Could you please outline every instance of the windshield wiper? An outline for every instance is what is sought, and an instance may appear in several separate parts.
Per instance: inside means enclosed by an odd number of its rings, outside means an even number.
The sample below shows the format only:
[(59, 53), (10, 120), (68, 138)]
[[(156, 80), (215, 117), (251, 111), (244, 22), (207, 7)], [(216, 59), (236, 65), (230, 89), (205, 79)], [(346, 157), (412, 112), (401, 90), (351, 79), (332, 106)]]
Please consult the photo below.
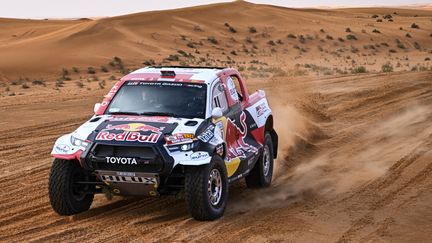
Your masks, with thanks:
[(110, 115), (134, 115), (138, 116), (142, 114), (138, 112), (122, 111), (118, 111), (116, 112), (109, 112)]
[(140, 115), (151, 116), (164, 116), (177, 117), (179, 116), (174, 113), (168, 112), (142, 112), (144, 113), (140, 113)]

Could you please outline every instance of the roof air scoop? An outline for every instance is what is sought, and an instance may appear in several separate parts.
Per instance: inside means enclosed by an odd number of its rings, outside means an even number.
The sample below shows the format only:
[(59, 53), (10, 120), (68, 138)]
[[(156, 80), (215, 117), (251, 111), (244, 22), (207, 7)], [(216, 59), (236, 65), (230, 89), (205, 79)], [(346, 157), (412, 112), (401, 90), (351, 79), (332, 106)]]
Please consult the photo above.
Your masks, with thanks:
[(176, 75), (176, 73), (172, 70), (161, 70), (161, 76), (164, 77), (175, 77)]

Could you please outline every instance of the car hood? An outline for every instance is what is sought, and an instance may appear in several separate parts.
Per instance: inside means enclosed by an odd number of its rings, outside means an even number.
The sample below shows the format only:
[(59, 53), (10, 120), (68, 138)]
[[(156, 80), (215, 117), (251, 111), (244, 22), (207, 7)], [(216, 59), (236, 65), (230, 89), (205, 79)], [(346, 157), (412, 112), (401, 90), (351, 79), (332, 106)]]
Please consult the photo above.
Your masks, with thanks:
[(135, 144), (152, 144), (162, 142), (165, 135), (180, 133), (195, 133), (197, 129), (204, 119), (193, 119), (166, 117), (138, 116), (109, 116), (105, 115), (103, 116), (94, 117), (77, 129), (73, 135), (81, 139), (104, 144), (122, 144), (126, 145)]

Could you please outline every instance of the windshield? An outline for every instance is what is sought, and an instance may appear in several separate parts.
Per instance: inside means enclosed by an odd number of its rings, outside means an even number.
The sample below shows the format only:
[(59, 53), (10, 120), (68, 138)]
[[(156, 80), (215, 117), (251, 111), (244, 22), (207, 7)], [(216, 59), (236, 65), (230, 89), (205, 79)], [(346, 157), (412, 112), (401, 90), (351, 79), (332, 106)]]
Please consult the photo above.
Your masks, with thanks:
[(111, 102), (105, 114), (120, 114), (145, 115), (164, 115), (177, 117), (194, 118), (205, 118), (206, 98), (206, 85), (202, 84), (173, 82), (159, 82), (137, 81), (127, 81), (120, 89)]

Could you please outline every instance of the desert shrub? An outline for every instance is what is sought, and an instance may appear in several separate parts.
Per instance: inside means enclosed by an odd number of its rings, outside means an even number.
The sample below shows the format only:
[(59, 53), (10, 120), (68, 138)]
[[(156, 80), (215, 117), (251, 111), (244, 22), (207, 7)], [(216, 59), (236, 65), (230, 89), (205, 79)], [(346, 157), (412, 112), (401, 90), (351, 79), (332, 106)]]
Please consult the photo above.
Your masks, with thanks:
[(325, 30), (321, 28), (320, 31), (321, 33), (325, 33)]
[(351, 46), (351, 52), (354, 53), (358, 53), (359, 49), (353, 46)]
[(277, 44), (272, 40), (271, 40), (267, 42), (267, 44), (273, 46)]
[(142, 63), (147, 66), (152, 66), (156, 64), (154, 60), (153, 59), (149, 59), (147, 60), (146, 60)]
[(75, 73), (79, 73), (80, 71), (78, 67), (72, 67), (72, 71)]
[(213, 44), (217, 45), (219, 43), (217, 39), (213, 36), (211, 36), (207, 38), (208, 41)]
[(393, 22), (393, 19), (388, 19), (389, 22)]
[(194, 27), (194, 31), (201, 32), (203, 32), (202, 28), (198, 25), (195, 25)]
[(397, 47), (401, 49), (406, 49), (406, 48), (402, 42), (398, 39), (396, 39)]
[(293, 33), (292, 35), (291, 33), (287, 35), (287, 38), (296, 39), (297, 38)]
[(374, 18), (378, 18), (379, 16), (375, 14), (371, 17)]
[(320, 52), (323, 52), (323, 48), (320, 46), (317, 47)]
[(397, 51), (393, 49), (390, 49), (389, 52), (392, 53), (397, 53)]
[(106, 82), (107, 81), (103, 80), (99, 82), (98, 83), (100, 89), (104, 89), (106, 84)]
[(170, 61), (179, 61), (179, 56), (176, 54), (172, 55), (170, 55), (166, 58), (165, 59), (165, 60)]
[(39, 85), (46, 86), (45, 81), (41, 79), (35, 79), (37, 80), (33, 80), (32, 83), (34, 85)]
[(366, 33), (366, 30), (364, 29), (361, 30), (362, 33)]
[(371, 32), (376, 33), (382, 33), (377, 29), (375, 29)]
[(420, 50), (421, 48), (420, 44), (418, 42), (414, 42), (414, 45), (415, 49)]
[(182, 50), (178, 50), (177, 52), (182, 56), (185, 57), (189, 57), (189, 54), (186, 52)]
[(109, 80), (116, 80), (116, 76), (112, 75), (109, 77)]
[(384, 46), (389, 47), (388, 43), (384, 42), (382, 42), (381, 45)]
[(383, 22), (383, 20), (381, 19), (377, 19), (376, 22)]
[(411, 38), (411, 35), (408, 33), (407, 32), (405, 36), (408, 38)]
[(388, 14), (387, 14), (382, 17), (385, 19), (392, 19), (392, 15)]
[(64, 68), (62, 70), (62, 75), (63, 77), (69, 75), (69, 73), (68, 69)]
[(345, 32), (352, 32), (350, 28), (348, 26), (345, 30)]
[(333, 40), (333, 37), (329, 35), (326, 35), (326, 39), (331, 40)]
[(17, 79), (19, 80), (13, 80), (11, 81), (11, 85), (19, 85), (23, 83), (23, 79), (21, 78)]
[(252, 27), (248, 27), (250, 33), (256, 33), (257, 31), (257, 29), (255, 27), (251, 26)]
[(237, 33), (237, 31), (234, 27), (230, 26), (228, 28), (230, 32), (235, 33)]
[(8, 84), (5, 89), (6, 92), (9, 92), (10, 90), (10, 86)]
[(390, 63), (386, 63), (384, 64), (383, 64), (381, 68), (382, 72), (393, 72), (393, 67)]
[(88, 67), (87, 73), (90, 74), (95, 74), (96, 72), (96, 70), (92, 67)]
[(230, 54), (235, 55), (237, 55), (236, 51), (234, 50), (233, 49), (230, 53)]
[(340, 42), (344, 42), (345, 40), (343, 38), (339, 37), (338, 39)]
[(109, 71), (107, 67), (105, 66), (101, 66), (101, 71), (106, 73), (107, 72)]
[(21, 87), (24, 89), (29, 89), (30, 87), (26, 84), (28, 83), (23, 83)]
[(302, 35), (301, 34), (298, 38), (300, 43), (304, 44), (306, 41), (305, 37)]
[(84, 86), (83, 82), (79, 81), (78, 80), (75, 84), (80, 88), (83, 88)]
[(432, 60), (428, 57), (424, 59), (424, 61), (428, 61)]
[(293, 48), (296, 49), (300, 50), (301, 49), (298, 45), (294, 45)]
[(245, 41), (250, 44), (254, 43), (253, 42), (251, 37), (246, 37)]
[(432, 37), (432, 33), (431, 32), (430, 37)]
[(185, 45), (190, 48), (195, 48), (195, 47), (194, 43), (190, 42), (189, 42)]
[(354, 73), (366, 73), (367, 71), (365, 67), (363, 66), (360, 66), (353, 68), (351, 72)]
[(415, 24), (417, 23), (412, 23), (411, 26), (411, 28), (414, 28), (419, 29), (420, 28), (419, 25)]
[(283, 44), (282, 40), (278, 39), (276, 42), (276, 43), (281, 45), (282, 44)]
[(357, 40), (356, 36), (352, 34), (349, 34), (346, 36), (347, 40)]
[(58, 79), (59, 80), (56, 80), (55, 86), (56, 88), (63, 87), (64, 86), (64, 82), (62, 80)]

